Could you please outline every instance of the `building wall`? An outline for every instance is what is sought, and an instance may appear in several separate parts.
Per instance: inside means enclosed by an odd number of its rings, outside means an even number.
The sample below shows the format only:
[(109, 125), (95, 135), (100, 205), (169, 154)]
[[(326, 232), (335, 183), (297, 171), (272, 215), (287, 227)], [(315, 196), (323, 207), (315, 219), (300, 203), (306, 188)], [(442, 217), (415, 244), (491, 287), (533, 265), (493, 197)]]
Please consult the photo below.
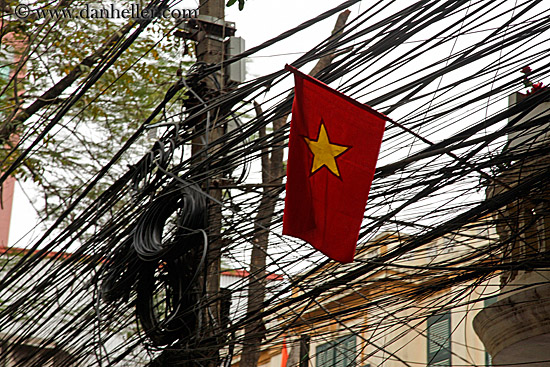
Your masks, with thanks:
[[(417, 307), (410, 307), (395, 313), (395, 320), (388, 319), (381, 322), (379, 318), (389, 313), (381, 313), (371, 319), (372, 324), (368, 324), (368, 318), (360, 317), (345, 323), (349, 328), (335, 324), (329, 327), (311, 328), (311, 334), (318, 333), (311, 340), (308, 367), (343, 367), (342, 365), (330, 364), (322, 365), (316, 353), (325, 344), (351, 334), (355, 330), (357, 335), (355, 352), (356, 358), (354, 366), (361, 367), (404, 367), (408, 363), (413, 366), (428, 366), (427, 337), (427, 323), (425, 318), (414, 316), (421, 313), (423, 309), (422, 305), (418, 303)], [(451, 362), (453, 366), (485, 366), (486, 360), (486, 352), (482, 343), (473, 330), (472, 321), (481, 308), (482, 300), (480, 302), (462, 306), (452, 310), (451, 315), (451, 347), (452, 351)], [(274, 346), (270, 349), (271, 355), (262, 362), (259, 367), (281, 367), (281, 357), (282, 343)], [(297, 346), (290, 341), (299, 337), (295, 335), (288, 337), (291, 355)], [(406, 323), (396, 320), (410, 320)]]
[(8, 246), (9, 233), (12, 211), (15, 184), (16, 180), (12, 177), (8, 177), (2, 185), (1, 191), (2, 195), (1, 197), (0, 216), (0, 248), (4, 248)]
[[(497, 276), (479, 285), (470, 282), (450, 289), (441, 290), (428, 297), (419, 299), (405, 298), (407, 287), (430, 287), (418, 280), (409, 284), (396, 282), (399, 277), (399, 273), (386, 270), (376, 275), (381, 282), (379, 286), (373, 288), (337, 293), (330, 298), (322, 301), (324, 310), (319, 311), (319, 307), (313, 306), (303, 314), (303, 324), (289, 325), (286, 335), (287, 345), (291, 346), (290, 354), (296, 353), (297, 345), (295, 341), (305, 334), (311, 336), (308, 367), (343, 367), (347, 364), (336, 363), (321, 365), (326, 358), (325, 348), (328, 343), (336, 341), (347, 335), (356, 334), (355, 362), (351, 365), (357, 367), (403, 367), (408, 363), (412, 366), (428, 366), (428, 315), (437, 314), (438, 309), (450, 312), (450, 324), (451, 366), (485, 366), (487, 358), (485, 348), (473, 328), (472, 320), (483, 307), (486, 299), (493, 298), (499, 288), (499, 280)], [(439, 261), (453, 258), (460, 254), (467, 253), (474, 247), (486, 246), (488, 242), (476, 238), (496, 239), (495, 230), (489, 226), (475, 226), (477, 231), (440, 239), (418, 250), (420, 256), (407, 256), (402, 260), (403, 264), (416, 265), (427, 264), (435, 258)], [(260, 367), (281, 367), (282, 338), (265, 347), (262, 354)], [(340, 311), (357, 306), (374, 299), (380, 300), (379, 307), (370, 305), (352, 314), (345, 314), (320, 322), (310, 322), (306, 320), (314, 320), (323, 312)], [(370, 252), (364, 256), (375, 257), (387, 251), (393, 245), (387, 244), (378, 248), (378, 253)], [(296, 361), (289, 357), (288, 366), (296, 366)], [(362, 291), (365, 299), (353, 296)], [(315, 355), (318, 350), (322, 350), (323, 356)], [(383, 285), (387, 279), (393, 279), (391, 283)], [(408, 274), (403, 273), (402, 278), (407, 280)], [(280, 323), (285, 323), (285, 318), (281, 317)]]
[[(11, 57), (0, 58), (0, 91), (13, 78), (17, 70), (16, 68), (21, 58), (21, 54), (26, 46), (26, 42), (20, 37), (13, 33), (4, 34), (0, 42), (5, 50), (11, 51)], [(4, 182), (1, 187), (0, 208), (0, 248), (7, 247), (8, 243), (14, 193), (15, 183), (15, 178), (9, 177)], [(24, 79), (26, 70), (23, 66), (17, 74), (16, 78), (20, 81)], [(0, 111), (0, 119), (3, 123), (8, 116), (5, 111)], [(19, 82), (18, 84), (17, 95), (22, 97), (24, 90)], [(14, 134), (10, 139), (13, 145), (19, 141), (19, 137)], [(0, 28), (4, 27), (4, 20), (0, 20)], [(0, 98), (7, 98), (7, 95), (2, 95)], [(5, 149), (12, 149), (6, 145)]]

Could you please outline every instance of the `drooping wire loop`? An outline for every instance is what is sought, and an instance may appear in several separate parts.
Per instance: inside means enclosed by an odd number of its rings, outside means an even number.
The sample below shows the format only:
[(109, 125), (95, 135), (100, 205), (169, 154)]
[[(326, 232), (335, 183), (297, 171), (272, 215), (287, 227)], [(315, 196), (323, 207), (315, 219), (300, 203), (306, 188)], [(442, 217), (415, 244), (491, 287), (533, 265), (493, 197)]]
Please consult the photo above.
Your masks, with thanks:
[(105, 278), (102, 285), (102, 296), (105, 301), (113, 302), (119, 299), (128, 300), (131, 291), (136, 290), (136, 313), (147, 336), (154, 345), (166, 345), (180, 338), (189, 336), (196, 328), (199, 316), (198, 307), (200, 302), (201, 292), (198, 276), (204, 264), (208, 240), (205, 232), (207, 208), (206, 201), (198, 186), (179, 180), (169, 184), (157, 196), (137, 221), (132, 233), (113, 254), (110, 260), (106, 263)]

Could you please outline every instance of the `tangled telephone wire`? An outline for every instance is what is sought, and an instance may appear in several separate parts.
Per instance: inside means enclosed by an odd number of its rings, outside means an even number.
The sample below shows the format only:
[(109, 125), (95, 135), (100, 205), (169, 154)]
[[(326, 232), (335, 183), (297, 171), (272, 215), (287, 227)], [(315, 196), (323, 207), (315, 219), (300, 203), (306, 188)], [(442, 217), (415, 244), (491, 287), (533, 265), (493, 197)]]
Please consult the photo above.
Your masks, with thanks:
[(199, 280), (199, 274), (205, 262), (208, 241), (205, 230), (207, 217), (207, 204), (199, 186), (179, 180), (169, 183), (154, 199), (137, 221), (133, 230), (105, 263), (103, 271), (105, 275), (102, 284), (102, 298), (110, 304), (121, 300), (127, 302), (133, 290), (136, 295), (136, 314), (146, 334), (154, 346), (167, 345), (183, 337), (192, 337), (200, 323), (200, 313), (198, 309), (202, 291)]

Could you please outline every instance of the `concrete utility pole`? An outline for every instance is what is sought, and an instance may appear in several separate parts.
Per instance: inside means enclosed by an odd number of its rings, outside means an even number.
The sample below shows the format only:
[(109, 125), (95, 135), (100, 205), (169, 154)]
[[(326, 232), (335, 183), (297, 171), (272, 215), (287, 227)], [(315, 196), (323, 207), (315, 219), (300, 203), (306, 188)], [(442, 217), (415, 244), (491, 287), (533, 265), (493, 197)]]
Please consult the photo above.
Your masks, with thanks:
[[(223, 341), (224, 318), (221, 314), (222, 302), (220, 287), (221, 259), (222, 240), (221, 236), (222, 218), (222, 209), (217, 203), (210, 201), (208, 221), (208, 232), (209, 244), (207, 260), (206, 287), (207, 302), (203, 315), (203, 320), (208, 320), (206, 328), (198, 331), (205, 337), (204, 352), (202, 358), (205, 362), (199, 364), (206, 366), (217, 366), (219, 362), (219, 349)], [(225, 21), (225, 0), (200, 0), (199, 17), (195, 21), (191, 38), (196, 41), (197, 64), (220, 65), (225, 58), (226, 38), (235, 34), (235, 28), (233, 24)], [(192, 153), (198, 160), (205, 159), (198, 152), (206, 148), (207, 154), (217, 147), (211, 144), (224, 134), (224, 121), (219, 119), (220, 111), (211, 111), (206, 115), (201, 117), (196, 128), (199, 131), (206, 129), (203, 136), (193, 141)], [(226, 76), (222, 67), (221, 69), (199, 81), (194, 91), (199, 97), (194, 103), (207, 107), (209, 101), (223, 93), (226, 86)], [(216, 200), (221, 201), (222, 192), (219, 188), (221, 177), (212, 177), (207, 180), (203, 188)]]
[[(197, 62), (203, 62), (207, 64), (221, 64), (224, 57), (225, 4), (224, 0), (200, 0), (198, 43), (196, 48), (197, 56)], [(209, 214), (209, 236), (210, 240), (208, 258), (207, 285), (207, 294), (209, 299), (216, 298), (219, 293), (220, 283), (221, 249), (221, 209), (216, 203), (211, 203)], [(206, 78), (205, 87), (202, 99), (206, 102), (223, 91), (224, 79), (223, 72), (220, 70), (214, 74), (214, 78)], [(211, 131), (206, 131), (205, 141), (194, 149), (202, 149), (205, 143), (213, 141), (220, 137), (223, 132), (219, 126), (220, 122), (216, 120), (217, 113), (211, 113), (212, 120), (207, 122)], [(219, 200), (221, 199), (221, 190), (212, 188), (219, 184), (215, 178), (209, 182), (210, 195)], [(219, 310), (219, 305), (214, 305), (211, 310), (216, 320), (211, 320), (219, 324), (220, 319)]]
[[(191, 333), (197, 337), (188, 344), (189, 340), (182, 340), (171, 348), (167, 348), (149, 367), (171, 366), (194, 367), (216, 367), (220, 365), (220, 350), (226, 342), (224, 333), (227, 323), (229, 293), (220, 289), (222, 234), (222, 209), (218, 203), (222, 197), (220, 186), (221, 176), (198, 177), (204, 191), (212, 198), (209, 202), (208, 224), (207, 228), (208, 240), (208, 249), (205, 275), (199, 280), (200, 288), (194, 290), (206, 296), (197, 307), (201, 309), (200, 326)], [(235, 32), (234, 23), (225, 21), (225, 0), (200, 0), (199, 15), (180, 24), (176, 36), (195, 42), (197, 62), (194, 71), (186, 76), (187, 98), (183, 103), (188, 111), (199, 111), (209, 107), (211, 101), (224, 93), (226, 89), (240, 81), (225, 75), (224, 71), (221, 67), (215, 72), (201, 79), (203, 69), (221, 65), (226, 56), (226, 46), (230, 51)], [(192, 142), (191, 154), (195, 165), (203, 162), (218, 146), (211, 144), (224, 135), (226, 120), (219, 117), (224, 114), (217, 109), (208, 109), (208, 112), (187, 121), (188, 125), (199, 135)], [(237, 75), (242, 76), (243, 72)]]
[[(224, 45), (223, 40), (223, 28), (225, 28), (225, 7), (224, 0), (200, 0), (199, 23), (204, 27), (199, 30), (197, 48), (197, 61), (212, 64), (220, 64), (223, 60), (224, 54), (223, 49)], [(207, 82), (209, 89), (216, 91), (217, 87)], [(221, 27), (222, 34), (219, 33)], [(224, 81), (220, 77), (220, 82)], [(221, 86), (223, 89), (223, 84)]]

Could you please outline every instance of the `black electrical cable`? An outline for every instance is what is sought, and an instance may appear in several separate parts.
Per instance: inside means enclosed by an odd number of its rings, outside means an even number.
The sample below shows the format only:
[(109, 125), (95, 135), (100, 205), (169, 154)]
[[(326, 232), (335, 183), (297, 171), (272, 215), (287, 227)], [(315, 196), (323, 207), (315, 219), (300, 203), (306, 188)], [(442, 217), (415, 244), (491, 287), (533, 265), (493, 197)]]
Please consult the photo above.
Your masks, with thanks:
[[(294, 64), (299, 66), (335, 51), (342, 52), (318, 76), (325, 82), (341, 81), (338, 88), (360, 98), (364, 97), (399, 114), (414, 104), (422, 107), (393, 118), (402, 126), (388, 126), (381, 155), (382, 162), (373, 182), (358, 251), (374, 250), (379, 243), (388, 247), (388, 254), (342, 267), (330, 266), (305, 245), (280, 236), (283, 187), (263, 186), (261, 191), (231, 181), (242, 166), (285, 147), (289, 124), (258, 139), (258, 131), (289, 113), (291, 102), (285, 91), (272, 99), (260, 118), (242, 118), (243, 126), (212, 141), (201, 152), (201, 158), (188, 156), (189, 145), (207, 132), (202, 120), (208, 111), (222, 125), (237, 116), (253, 113), (246, 100), (255, 99), (284, 82), (284, 71), (261, 77), (177, 115), (155, 114), (146, 122), (169, 127), (177, 120), (180, 128), (169, 128), (153, 148), (83, 212), (75, 205), (61, 215), (73, 221), (64, 229), (47, 231), (33, 249), (12, 258), (4, 268), (1, 296), (11, 301), (0, 312), (3, 332), (19, 331), (18, 344), (38, 333), (72, 348), (74, 358), (82, 364), (95, 348), (102, 348), (88, 330), (101, 332), (103, 344), (135, 323), (130, 309), (137, 304), (145, 334), (135, 333), (111, 353), (109, 360), (98, 354), (102, 364), (116, 364), (145, 345), (154, 353), (176, 349), (189, 359), (212, 347), (223, 349), (246, 341), (239, 331), (258, 316), (275, 326), (266, 333), (270, 343), (290, 327), (279, 322), (287, 317), (303, 323), (309, 309), (345, 292), (355, 292), (369, 300), (356, 307), (323, 314), (308, 321), (347, 324), (356, 312), (371, 312), (369, 324), (351, 329), (373, 334), (372, 345), (392, 353), (392, 342), (382, 343), (385, 334), (409, 323), (418, 325), (429, 315), (454, 308), (454, 303), (475, 291), (474, 286), (495, 276), (495, 271), (514, 271), (545, 266), (546, 254), (530, 255), (516, 261), (498, 262), (501, 249), (513, 247), (519, 237), (531, 231), (535, 220), (546, 212), (538, 208), (534, 219), (525, 214), (525, 225), (507, 239), (485, 235), (486, 226), (512, 226), (513, 219), (497, 215), (517, 200), (542, 201), (547, 149), (538, 143), (548, 130), (541, 115), (519, 122), (528, 112), (548, 99), (544, 89), (510, 108), (504, 106), (482, 118), (475, 113), (520, 88), (519, 70), (530, 61), (538, 65), (532, 78), (548, 77), (547, 51), (539, 41), (549, 32), (544, 18), (548, 11), (535, 1), (524, 1), (511, 10), (486, 1), (471, 2), (467, 29), (460, 32), (448, 25), (460, 25), (467, 2), (425, 1), (415, 7), (404, 7), (377, 21), (374, 13), (391, 2), (380, 1), (347, 25), (343, 33), (322, 43)], [(197, 213), (197, 202), (211, 200), (207, 183), (213, 177), (222, 177), (237, 189), (211, 205), (222, 205), (223, 241), (221, 253), (231, 266), (246, 268), (258, 202), (264, 195), (277, 200), (270, 230), (270, 244), (267, 256), (268, 273), (284, 274), (288, 282), (268, 296), (262, 314), (239, 316), (231, 325), (235, 338), (228, 343), (225, 329), (214, 334), (208, 344), (200, 345), (198, 331), (211, 327), (205, 310), (222, 296), (205, 294), (200, 268), (204, 269), (206, 243), (202, 230), (181, 224), (190, 219), (185, 213)], [(506, 195), (485, 199), (486, 174), (501, 174), (521, 161), (534, 173)], [(100, 309), (102, 323), (97, 324), (78, 301), (94, 290), (100, 273), (105, 303)], [(483, 17), (500, 24), (486, 37), (448, 55), (445, 45), (484, 27)], [(261, 275), (265, 268), (230, 286), (235, 302), (243, 302), (248, 280)], [(431, 39), (422, 36), (421, 30), (446, 22), (443, 33)], [(172, 180), (172, 175), (198, 183), (190, 192)], [(512, 151), (506, 136), (515, 134), (525, 141)], [(516, 48), (493, 65), (489, 56), (502, 53), (503, 47)], [(195, 68), (197, 81), (220, 65)], [(27, 273), (42, 279), (35, 286), (23, 289)], [(66, 258), (51, 251), (66, 250), (79, 244), (74, 256)], [(429, 61), (410, 71), (403, 69), (417, 65), (423, 55), (435, 51)], [(92, 179), (84, 192), (100, 189), (104, 181)], [(184, 86), (180, 81), (168, 93), (163, 106)], [(419, 308), (413, 315), (402, 316), (400, 312), (412, 306)], [(334, 334), (307, 329), (328, 341)], [(419, 307), (412, 300), (428, 297), (433, 300)], [(429, 82), (440, 78), (438, 91), (432, 92)], [(113, 174), (108, 163), (97, 178)], [(0, 358), (14, 349), (3, 343)], [(389, 239), (374, 243), (375, 236), (386, 233)], [(407, 257), (426, 265), (409, 267)], [(65, 318), (64, 312), (71, 307), (79, 311)], [(369, 85), (388, 79), (380, 89)], [(304, 292), (295, 297), (286, 297), (293, 290)], [(38, 307), (32, 302), (40, 297), (45, 304)], [(87, 303), (95, 314), (96, 299)], [(464, 227), (473, 234), (466, 236), (459, 234)], [(48, 323), (42, 320), (57, 317), (60, 322)], [(29, 310), (23, 319), (17, 312), (21, 309)], [(430, 255), (445, 251), (449, 258)], [(137, 138), (122, 148), (121, 153), (136, 142)], [(469, 72), (456, 77), (463, 66)], [(374, 314), (377, 308), (392, 314)], [(451, 241), (453, 249), (442, 244)]]

